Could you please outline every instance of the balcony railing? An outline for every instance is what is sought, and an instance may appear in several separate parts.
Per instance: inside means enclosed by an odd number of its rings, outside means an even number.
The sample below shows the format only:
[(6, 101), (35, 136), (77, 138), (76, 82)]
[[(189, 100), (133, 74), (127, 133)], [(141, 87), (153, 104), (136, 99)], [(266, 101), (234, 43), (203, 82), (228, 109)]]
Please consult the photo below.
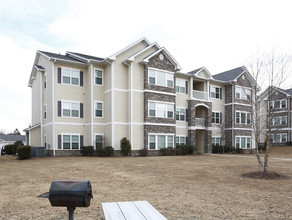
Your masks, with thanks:
[(196, 99), (204, 100), (208, 100), (208, 93), (206, 92), (195, 90), (193, 90), (193, 98)]
[(205, 128), (205, 118), (195, 118), (195, 126), (198, 127)]

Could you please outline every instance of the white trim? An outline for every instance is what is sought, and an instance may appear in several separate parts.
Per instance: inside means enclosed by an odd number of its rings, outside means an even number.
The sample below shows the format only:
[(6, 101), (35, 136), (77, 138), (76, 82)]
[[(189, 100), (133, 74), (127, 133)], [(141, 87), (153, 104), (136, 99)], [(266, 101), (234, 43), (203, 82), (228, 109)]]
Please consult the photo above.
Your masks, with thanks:
[[(63, 85), (76, 86), (80, 86), (80, 71), (82, 70), (78, 69), (69, 67), (61, 67), (61, 84)], [(63, 72), (64, 68), (66, 70), (70, 70), (70, 83), (64, 83), (63, 80)], [(79, 76), (78, 77), (78, 84), (76, 85), (77, 84), (72, 84), (72, 81), (71, 70), (78, 71)], [(73, 78), (75, 78), (74, 76)]]
[(170, 71), (156, 68), (150, 67), (148, 67), (148, 71), (150, 69), (151, 70), (163, 72), (170, 74), (173, 74), (174, 76), (175, 72)]
[[(94, 80), (93, 78), (94, 84), (96, 86), (103, 86), (104, 84), (104, 70), (100, 68), (96, 68), (95, 66), (93, 73), (94, 75), (93, 76)], [(94, 71), (99, 70), (102, 72), (102, 84), (100, 85), (101, 84), (96, 84), (95, 77), (96, 79), (96, 74), (95, 76), (96, 72)]]
[(41, 72), (40, 77), (40, 129), (41, 135), (40, 133), (41, 137), (41, 145), (42, 147), (43, 139), (43, 131), (42, 127), (43, 121), (43, 90), (42, 92), (43, 88), (43, 76)]
[(104, 133), (94, 133), (94, 139), (92, 143), (92, 146), (94, 146), (94, 150), (96, 150), (96, 144), (95, 146), (96, 142), (96, 136), (102, 136), (102, 143), (103, 147), (105, 143), (104, 144), (105, 140), (104, 142)]
[[(160, 94), (169, 95), (176, 96), (176, 94), (174, 93), (163, 92), (159, 91), (151, 90), (143, 90), (145, 91), (141, 90), (143, 92), (147, 92)], [(171, 87), (166, 87), (169, 88)]]
[(171, 124), (157, 123), (153, 123), (147, 122), (145, 123), (144, 124), (144, 125), (148, 125), (159, 126), (165, 126), (176, 127), (176, 124)]
[(207, 130), (212, 131), (213, 129), (213, 127), (209, 127), (195, 126), (188, 126), (188, 130)]
[(54, 84), (55, 85), (54, 79), (55, 81), (55, 68), (54, 70), (55, 66), (53, 61), (52, 63), (52, 126), (53, 124), (52, 131), (52, 138), (53, 152), (53, 156), (55, 156), (56, 143), (55, 140), (55, 125), (54, 127), (55, 119), (55, 99), (54, 94), (55, 88)]
[(90, 138), (92, 144), (93, 142), (93, 137), (94, 139), (93, 135), (94, 137), (93, 131), (94, 109), (94, 103), (93, 90), (94, 80), (95, 82), (94, 73), (94, 68), (92, 64), (90, 64), (90, 80), (91, 78), (90, 83), (91, 81), (90, 86), (90, 98), (91, 96), (90, 101), (90, 123), (91, 121), (90, 127), (91, 131), (90, 134)]
[[(112, 125), (111, 130), (111, 145), (115, 150), (114, 141), (114, 136), (115, 138), (114, 133), (114, 109), (115, 111), (114, 106), (114, 73), (115, 75), (114, 68), (114, 62), (112, 62), (111, 65), (111, 90), (112, 88), (111, 93), (111, 121)], [(113, 55), (115, 56), (118, 54)]]
[(156, 42), (154, 43), (153, 43), (147, 47), (142, 50), (141, 50), (133, 55), (127, 58), (127, 61), (134, 61), (135, 57), (141, 54), (154, 46), (156, 46), (159, 50), (160, 48), (160, 47)]
[[(144, 90), (132, 89), (133, 92), (138, 92), (142, 93), (147, 92), (161, 94), (175, 96), (177, 95), (174, 93), (163, 92), (159, 91), (151, 90)], [(126, 92), (130, 92), (130, 90), (115, 88), (114, 91)], [(112, 91), (112, 89), (109, 89), (104, 92), (105, 93), (107, 93)], [(168, 88), (170, 88), (169, 86)]]
[[(175, 138), (175, 144), (177, 147), (177, 143), (179, 145), (186, 145), (187, 144), (187, 140), (188, 136), (184, 135), (176, 135)], [(184, 137), (185, 138), (185, 142), (183, 143), (180, 142), (180, 138), (181, 138)], [(179, 142), (176, 142), (176, 138), (179, 138)]]
[[(175, 73), (173, 72), (172, 72), (165, 70), (149, 67), (148, 68), (148, 77), (147, 82), (149, 85), (162, 86), (160, 87), (171, 88), (175, 88), (174, 86), (175, 84), (175, 80), (174, 82), (175, 76), (174, 78)], [(164, 84), (162, 85), (158, 85), (158, 72), (163, 74), (165, 75)], [(155, 84), (150, 83), (150, 79), (149, 70), (154, 71)], [(171, 76), (172, 78), (172, 87), (168, 86), (168, 77), (166, 76)]]
[[(151, 118), (159, 118), (174, 119), (175, 109), (174, 110), (175, 103), (163, 102), (158, 101), (148, 100), (148, 110), (147, 108), (148, 113), (148, 117)], [(164, 112), (166, 112), (166, 113), (165, 117), (158, 117), (157, 115), (158, 111), (157, 106), (156, 104), (160, 104), (164, 105)], [(154, 103), (155, 116), (150, 116), (149, 111), (150, 113), (149, 105), (150, 103)], [(172, 113), (173, 113), (171, 118), (169, 117), (168, 116), (168, 106), (171, 105), (172, 107)]]
[(251, 128), (226, 128), (223, 130), (238, 130), (249, 131), (253, 131), (253, 129)]
[(142, 38), (139, 40), (133, 43), (119, 51), (109, 57), (109, 59), (114, 60), (116, 60), (116, 56), (117, 56), (122, 53), (126, 51), (132, 47), (136, 46), (138, 44), (143, 41), (145, 41), (148, 45), (149, 47), (150, 43), (145, 37), (143, 38)]
[(130, 132), (129, 130), (130, 142), (131, 144), (133, 149), (134, 149), (133, 142), (133, 90), (132, 92), (133, 88), (133, 66), (132, 61), (129, 65), (129, 88), (130, 86), (129, 91), (130, 89), (129, 96), (129, 106), (130, 104), (129, 109), (130, 109), (129, 114), (130, 114), (129, 116), (130, 122), (129, 120), (130, 126)]
[[(292, 128), (291, 128), (285, 127), (287, 128), (272, 128), (271, 131), (292, 131)], [(267, 130), (268, 130), (268, 129), (267, 128)]]
[[(236, 138), (240, 138), (239, 143), (239, 147), (237, 148), (241, 149), (253, 149), (254, 147), (252, 145), (252, 136), (246, 136), (242, 135), (244, 136), (237, 135), (239, 136), (235, 136), (234, 141), (235, 139), (235, 145), (234, 145), (236, 149), (237, 147), (236, 146)], [(245, 138), (246, 140), (245, 144), (246, 143), (247, 145), (247, 138), (251, 139), (250, 140), (250, 147), (249, 148), (245, 147), (243, 147), (245, 148), (241, 147), (241, 138)]]
[[(223, 105), (225, 106), (232, 105), (239, 105), (252, 107), (252, 104), (248, 104), (233, 102), (229, 103)], [(246, 101), (248, 101), (247, 99)]]
[(209, 105), (208, 107), (207, 105), (203, 103), (198, 103), (200, 104), (197, 104), (196, 103), (195, 108), (200, 106), (207, 107), (205, 108), (209, 109)]
[[(80, 133), (61, 133), (61, 149), (58, 150), (80, 150), (80, 135), (81, 137)], [(65, 135), (69, 135), (70, 137), (70, 149), (63, 149), (63, 136)], [(78, 136), (79, 137), (78, 141), (79, 139), (78, 144), (78, 149), (72, 149), (72, 138), (73, 134), (74, 136)]]
[[(173, 138), (172, 148), (175, 148), (175, 134), (173, 133), (148, 133), (148, 143), (147, 147), (148, 145), (148, 150), (160, 150), (157, 148), (158, 140), (158, 136), (165, 136), (165, 148), (168, 148), (168, 136), (172, 136)], [(150, 149), (150, 138), (149, 136), (155, 136), (155, 149)]]
[[(80, 103), (82, 103), (78, 101), (66, 100), (60, 100), (62, 104), (61, 107), (61, 117), (66, 118), (80, 118)], [(70, 106), (70, 116), (64, 116), (63, 113), (63, 108), (64, 110), (63, 105), (64, 107), (63, 103), (65, 102), (70, 103), (70, 105), (74, 103), (74, 104), (78, 104), (78, 115), (77, 117), (73, 116), (72, 115), (72, 109), (71, 107), (73, 106)]]

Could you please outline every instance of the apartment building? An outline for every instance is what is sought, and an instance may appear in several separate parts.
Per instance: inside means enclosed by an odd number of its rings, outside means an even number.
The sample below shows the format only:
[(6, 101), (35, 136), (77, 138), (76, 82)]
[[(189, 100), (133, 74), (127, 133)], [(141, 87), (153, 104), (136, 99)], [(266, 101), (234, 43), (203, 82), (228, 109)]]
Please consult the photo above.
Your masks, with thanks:
[(255, 82), (244, 66), (218, 74), (212, 76), (205, 67), (186, 73), (181, 72), (181, 67), (171, 54), (164, 47), (160, 47), (157, 43), (150, 43), (146, 38), (142, 38), (125, 48), (106, 58), (102, 58), (73, 52), (67, 52), (63, 55), (42, 51), (37, 51), (28, 86), (32, 88), (32, 117), (31, 126), (26, 130), (29, 135), (29, 144), (35, 146), (45, 146), (48, 152), (53, 155), (68, 155), (79, 154), (80, 146), (112, 146), (116, 151), (120, 151), (120, 140), (126, 136), (132, 144), (133, 155), (137, 153), (139, 149), (147, 148), (151, 154), (156, 154), (159, 149), (184, 144), (189, 144), (195, 146), (198, 152), (207, 153), (212, 151), (211, 146), (222, 144), (247, 149), (254, 147), (251, 123), (253, 110), (252, 103)]
[(267, 130), (270, 124), (271, 136), (271, 140), (272, 144), (277, 145), (282, 145), (292, 141), (292, 118), (291, 114), (292, 104), (292, 89), (283, 89), (276, 87), (268, 87), (260, 96), (259, 103), (260, 111), (259, 113), (261, 118), (260, 123), (260, 129), (261, 133), (260, 138), (260, 142), (264, 143), (267, 136)]

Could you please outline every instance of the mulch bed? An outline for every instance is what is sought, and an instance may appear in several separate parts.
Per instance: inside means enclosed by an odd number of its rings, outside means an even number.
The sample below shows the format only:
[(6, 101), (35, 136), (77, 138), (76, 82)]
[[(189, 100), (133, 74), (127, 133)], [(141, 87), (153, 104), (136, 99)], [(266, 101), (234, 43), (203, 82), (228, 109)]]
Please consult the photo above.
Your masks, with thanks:
[(255, 172), (250, 172), (242, 174), (240, 175), (243, 177), (248, 178), (259, 179), (272, 180), (289, 179), (290, 177), (281, 173), (272, 171), (263, 172), (257, 171), (253, 171)]

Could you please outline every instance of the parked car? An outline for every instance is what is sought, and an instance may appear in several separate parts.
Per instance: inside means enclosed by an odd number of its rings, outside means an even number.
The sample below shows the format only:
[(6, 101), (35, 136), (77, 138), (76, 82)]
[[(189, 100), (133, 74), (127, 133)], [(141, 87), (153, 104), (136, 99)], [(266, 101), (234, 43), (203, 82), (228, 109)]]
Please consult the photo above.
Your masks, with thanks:
[(5, 146), (2, 146), (1, 151), (1, 156), (6, 154), (5, 151)]

